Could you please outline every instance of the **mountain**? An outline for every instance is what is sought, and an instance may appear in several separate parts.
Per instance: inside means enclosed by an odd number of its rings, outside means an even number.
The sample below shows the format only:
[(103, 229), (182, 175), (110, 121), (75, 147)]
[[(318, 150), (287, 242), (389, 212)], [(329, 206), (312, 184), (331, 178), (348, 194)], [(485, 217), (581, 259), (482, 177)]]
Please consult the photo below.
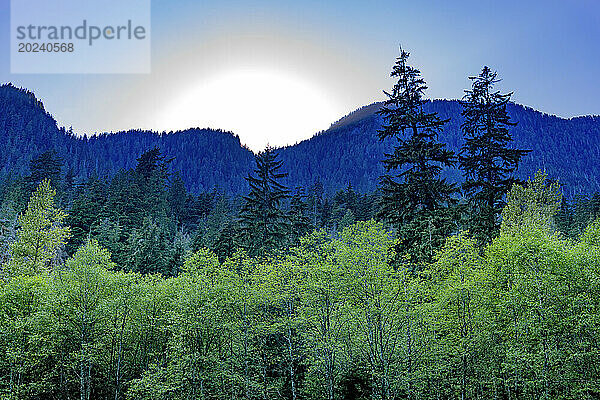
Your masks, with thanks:
[[(546, 114), (524, 106), (512, 103), (508, 107), (508, 112), (516, 126), (511, 128), (514, 147), (532, 150), (521, 162), (518, 173), (521, 178), (526, 179), (540, 169), (545, 170), (550, 177), (559, 179), (567, 196), (572, 197), (578, 194), (590, 194), (600, 191), (600, 116), (588, 116), (566, 119)], [(350, 182), (361, 191), (372, 190), (384, 169), (380, 162), (384, 154), (393, 151), (393, 141), (379, 142), (376, 135), (383, 121), (376, 113), (381, 104), (375, 103), (357, 110), (333, 124), (329, 129), (316, 135), (310, 139), (282, 149), (283, 159), (290, 168), (292, 181), (308, 182), (317, 174), (328, 189), (344, 187)], [(457, 153), (464, 142), (460, 128), (463, 121), (460, 103), (455, 100), (434, 100), (427, 104), (425, 111), (438, 113), (442, 119), (450, 119), (439, 138)], [(461, 172), (455, 169), (443, 172), (449, 179), (461, 180)], [(301, 165), (308, 166), (295, 171)]]
[(111, 176), (120, 170), (135, 167), (137, 158), (144, 152), (158, 146), (166, 156), (175, 158), (171, 163), (171, 170), (180, 172), (189, 190), (197, 193), (214, 189), (232, 193), (240, 193), (246, 191), (246, 183), (244, 179), (253, 163), (253, 153), (242, 145), (238, 137), (231, 133), (218, 130), (202, 129), (190, 129), (167, 134), (137, 130), (105, 134), (89, 137), (78, 137), (72, 132), (58, 127), (56, 121), (45, 110), (42, 103), (29, 91), (9, 85), (0, 85), (0, 174), (27, 174), (30, 159), (43, 152), (53, 148), (65, 161), (65, 170), (72, 169), (76, 176), (84, 178), (94, 174), (101, 176)]
[[(65, 171), (70, 169), (82, 179), (94, 173), (100, 176), (111, 176), (121, 169), (133, 167), (140, 154), (153, 147), (159, 147), (166, 156), (175, 158), (171, 164), (172, 170), (180, 172), (189, 190), (196, 193), (217, 189), (232, 194), (242, 194), (248, 189), (244, 178), (253, 168), (253, 154), (233, 133), (208, 129), (192, 129), (168, 133), (159, 133), (139, 130), (104, 134), (84, 139), (60, 127), (32, 92), (9, 85), (0, 86), (0, 174), (27, 174), (30, 159), (46, 150), (53, 149), (65, 160)], [(290, 187), (311, 185), (318, 180), (322, 182), (326, 191), (330, 193), (352, 184), (357, 190), (365, 192), (374, 190), (383, 171), (381, 163), (384, 154), (392, 150), (394, 143), (390, 140), (379, 142), (376, 133), (383, 121), (376, 113), (380, 105), (376, 103), (361, 108), (332, 124), (330, 128), (307, 140), (279, 149), (289, 175), (287, 183)], [(518, 174), (522, 179), (531, 176), (539, 169), (545, 169), (549, 176), (559, 179), (568, 197), (600, 191), (600, 116), (589, 116), (566, 119), (542, 113), (531, 108), (511, 103), (508, 110), (512, 120), (518, 124), (512, 130), (515, 147), (533, 150), (521, 163)], [(462, 122), (460, 103), (454, 100), (435, 100), (428, 103), (426, 109), (450, 120), (440, 138), (453, 150), (458, 151), (463, 142), (460, 126)], [(447, 169), (444, 174), (452, 180), (461, 180), (460, 171)]]

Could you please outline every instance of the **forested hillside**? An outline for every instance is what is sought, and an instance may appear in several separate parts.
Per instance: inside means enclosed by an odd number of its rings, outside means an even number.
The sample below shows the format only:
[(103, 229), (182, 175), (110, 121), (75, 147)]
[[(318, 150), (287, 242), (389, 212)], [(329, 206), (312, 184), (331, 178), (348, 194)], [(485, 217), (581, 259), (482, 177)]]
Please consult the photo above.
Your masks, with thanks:
[[(74, 174), (83, 180), (95, 173), (99, 176), (113, 176), (121, 169), (131, 168), (142, 153), (157, 146), (167, 157), (174, 158), (169, 169), (180, 172), (188, 190), (198, 193), (216, 188), (231, 194), (243, 194), (248, 188), (244, 178), (252, 168), (253, 154), (241, 144), (239, 138), (231, 133), (207, 129), (194, 129), (166, 134), (141, 131), (134, 131), (104, 134), (90, 138), (80, 138), (74, 133), (59, 127), (32, 93), (5, 84), (0, 90), (0, 173), (10, 172), (23, 175), (27, 173), (30, 160), (47, 150), (54, 149), (64, 161), (66, 170), (72, 169)], [(307, 187), (318, 181), (322, 182), (326, 193), (332, 194), (350, 184), (361, 192), (373, 191), (383, 170), (380, 160), (393, 148), (393, 142), (380, 142), (376, 134), (382, 124), (381, 118), (375, 114), (380, 105), (375, 104), (354, 112), (308, 140), (280, 149), (280, 154), (289, 175), (285, 182), (290, 187), (302, 186)], [(545, 169), (551, 178), (560, 178), (566, 196), (570, 198), (577, 194), (591, 194), (600, 190), (600, 118), (592, 116), (564, 119), (544, 114), (529, 108), (510, 103), (508, 108), (509, 115), (517, 125), (511, 129), (515, 147), (533, 150), (522, 161), (517, 175), (522, 178), (533, 176), (538, 169)], [(426, 110), (438, 113), (441, 118), (451, 118), (439, 137), (451, 150), (458, 151), (463, 143), (460, 127), (462, 121), (460, 105), (457, 101), (437, 100), (426, 104)], [(458, 181), (461, 175), (457, 170), (448, 170), (444, 174)]]
[(136, 163), (136, 159), (147, 150), (158, 147), (169, 157), (174, 158), (170, 165), (171, 170), (180, 172), (189, 189), (196, 193), (215, 189), (229, 193), (243, 193), (247, 188), (244, 177), (252, 167), (253, 154), (242, 146), (238, 137), (230, 133), (217, 130), (203, 129), (192, 129), (165, 134), (137, 130), (117, 133), (107, 133), (90, 137), (78, 137), (72, 131), (57, 127), (56, 122), (32, 93), (9, 85), (3, 85), (0, 89), (0, 173), (7, 174), (23, 175), (28, 172), (30, 160), (48, 150), (54, 150), (64, 161), (64, 172), (72, 170), (75, 175), (83, 180), (95, 174), (101, 177), (113, 177), (119, 170), (132, 168)]

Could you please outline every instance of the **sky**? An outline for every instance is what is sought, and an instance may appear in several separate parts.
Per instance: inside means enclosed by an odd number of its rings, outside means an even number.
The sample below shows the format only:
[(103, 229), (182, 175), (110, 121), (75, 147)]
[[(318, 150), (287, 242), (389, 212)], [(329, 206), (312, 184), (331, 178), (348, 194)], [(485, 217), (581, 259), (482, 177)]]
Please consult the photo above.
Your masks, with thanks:
[(233, 130), (250, 149), (259, 150), (267, 145), (282, 146), (308, 138), (357, 108), (384, 99), (383, 91), (393, 86), (389, 74), (400, 46), (411, 53), (410, 63), (420, 69), (428, 87), (427, 98), (460, 98), (469, 85), (468, 77), (477, 74), (484, 64), (499, 72), (501, 90), (514, 92), (513, 100), (547, 113), (567, 117), (600, 113), (600, 0), (506, 0), (405, 1), (221, 0), (151, 0), (151, 73), (144, 74), (10, 74), (10, 0), (0, 1), (0, 83), (10, 82), (33, 91), (61, 126), (70, 127), (79, 135), (139, 128), (166, 131), (195, 127)]

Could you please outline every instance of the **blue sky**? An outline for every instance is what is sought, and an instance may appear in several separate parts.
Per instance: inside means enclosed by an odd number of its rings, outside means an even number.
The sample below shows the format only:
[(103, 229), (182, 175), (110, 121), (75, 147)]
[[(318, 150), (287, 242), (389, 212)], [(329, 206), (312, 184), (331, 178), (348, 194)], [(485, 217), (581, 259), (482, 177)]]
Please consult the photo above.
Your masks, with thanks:
[(34, 91), (61, 125), (72, 126), (77, 133), (88, 133), (136, 128), (167, 130), (195, 126), (233, 130), (252, 148), (259, 149), (267, 143), (281, 145), (308, 137), (355, 108), (383, 98), (381, 91), (390, 87), (392, 83), (388, 76), (400, 44), (411, 53), (411, 63), (420, 69), (429, 87), (426, 95), (431, 98), (459, 98), (470, 83), (466, 77), (477, 73), (484, 64), (496, 69), (502, 78), (501, 89), (514, 92), (514, 100), (542, 111), (566, 117), (600, 113), (600, 2), (596, 0), (544, 1), (326, 1), (196, 1), (152, 0), (152, 73), (137, 75), (113, 75), (73, 74), (39, 75), (11, 74), (9, 60), (9, 0), (0, 0), (0, 82), (11, 82)]

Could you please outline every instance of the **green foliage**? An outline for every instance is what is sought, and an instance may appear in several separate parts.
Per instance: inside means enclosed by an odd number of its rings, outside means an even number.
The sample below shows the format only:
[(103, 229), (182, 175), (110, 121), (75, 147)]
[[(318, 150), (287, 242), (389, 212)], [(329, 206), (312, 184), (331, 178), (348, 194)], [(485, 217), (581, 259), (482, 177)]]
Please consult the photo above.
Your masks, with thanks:
[[(480, 284), (484, 278), (484, 260), (480, 255), (475, 242), (465, 232), (448, 239), (444, 247), (438, 254), (436, 262), (426, 274), (431, 280), (428, 286), (431, 302), (425, 309), (428, 321), (437, 338), (427, 356), (427, 362), (433, 370), (430, 378), (436, 383), (436, 389), (444, 398), (475, 398), (477, 394), (477, 385), (484, 376), (484, 371), (477, 362), (479, 349), (478, 323), (484, 305), (482, 299), (484, 293)], [(447, 382), (444, 386), (436, 382), (444, 378)]]
[(51, 188), (49, 180), (44, 180), (32, 195), (26, 210), (18, 219), (19, 228), (16, 234), (16, 240), (10, 244), (11, 259), (5, 266), (5, 273), (10, 276), (21, 274), (37, 274), (51, 269), (53, 260), (57, 257), (59, 251), (69, 236), (70, 228), (61, 226), (67, 214), (54, 206), (55, 191)]
[[(90, 240), (63, 265), (47, 274), (14, 276), (0, 283), (0, 397), (10, 399), (62, 398), (169, 399), (379, 399), (474, 399), (489, 398), (592, 399), (600, 394), (600, 377), (597, 371), (600, 304), (600, 222), (590, 225), (580, 240), (570, 240), (540, 227), (538, 221), (548, 221), (546, 202), (539, 200), (534, 212), (511, 213), (513, 229), (505, 230), (484, 249), (466, 232), (449, 238), (428, 267), (416, 275), (393, 264), (394, 237), (383, 225), (370, 221), (348, 226), (333, 239), (324, 229), (305, 236), (288, 255), (256, 260), (239, 251), (222, 262), (207, 248), (186, 257), (177, 278), (117, 271), (108, 251)], [(532, 194), (547, 190), (542, 179), (529, 187)]]
[(538, 171), (532, 181), (531, 179), (524, 185), (515, 184), (507, 195), (507, 204), (502, 213), (502, 221), (501, 232), (507, 233), (533, 227), (549, 230), (554, 229), (554, 217), (560, 209), (562, 196), (560, 193), (560, 188), (559, 183), (548, 181), (546, 173)]

